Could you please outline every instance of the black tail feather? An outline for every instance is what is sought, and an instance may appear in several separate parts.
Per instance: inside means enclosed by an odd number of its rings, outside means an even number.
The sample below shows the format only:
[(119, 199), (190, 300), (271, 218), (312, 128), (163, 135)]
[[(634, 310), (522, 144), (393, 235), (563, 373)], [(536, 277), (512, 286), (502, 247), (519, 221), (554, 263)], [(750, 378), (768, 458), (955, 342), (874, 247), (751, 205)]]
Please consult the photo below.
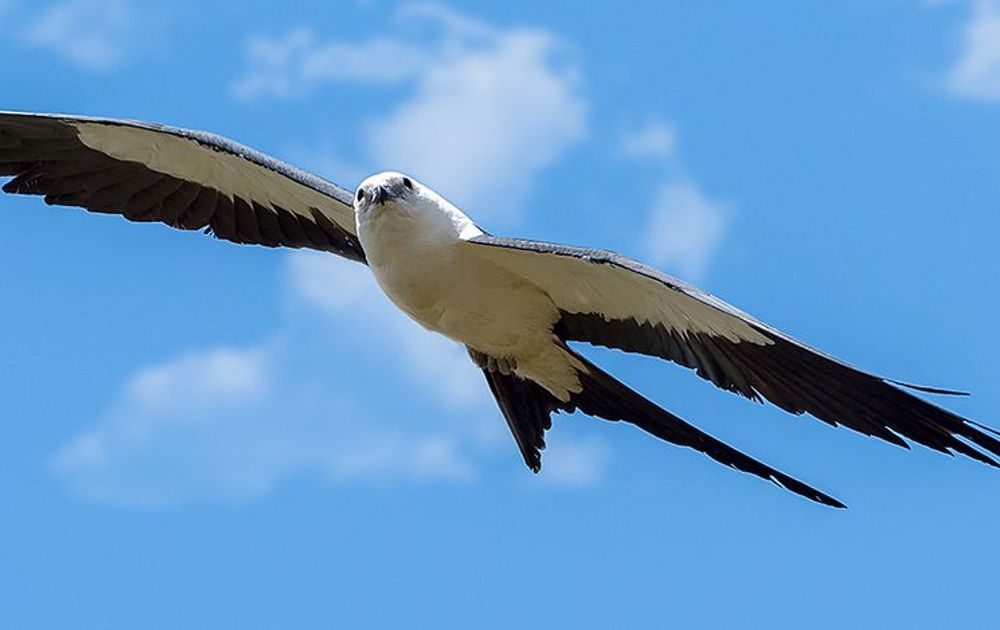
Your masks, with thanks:
[(544, 432), (551, 428), (551, 413), (559, 409), (559, 401), (548, 392), (534, 382), (523, 379), (511, 373), (503, 373), (483, 368), (486, 379), (527, 466), (537, 474), (541, 469), (541, 451), (545, 449)]

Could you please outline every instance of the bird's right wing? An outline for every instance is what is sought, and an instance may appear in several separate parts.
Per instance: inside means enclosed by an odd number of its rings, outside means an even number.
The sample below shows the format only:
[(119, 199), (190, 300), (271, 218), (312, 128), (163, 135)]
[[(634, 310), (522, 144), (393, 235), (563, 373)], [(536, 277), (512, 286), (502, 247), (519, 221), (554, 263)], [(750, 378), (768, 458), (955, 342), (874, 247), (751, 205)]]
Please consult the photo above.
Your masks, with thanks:
[(696, 370), (698, 375), (721, 388), (758, 400), (762, 397), (794, 414), (808, 413), (832, 425), (842, 424), (855, 430), (906, 447), (905, 437), (942, 452), (958, 452), (994, 466), (998, 465), (992, 456), (974, 448), (969, 442), (994, 455), (1000, 455), (1000, 442), (978, 425), (900, 389), (900, 383), (864, 372), (803, 344), (704, 291), (617, 253), (534, 241), (500, 238), (483, 234), (462, 243), (469, 255), (485, 258), (522, 277), (547, 293), (561, 315), (553, 330), (564, 341), (581, 341), (667, 359)]
[(242, 145), (213, 134), (133, 121), (58, 115), (0, 112), (0, 177), (13, 177), (2, 188), (7, 193), (43, 195), (47, 204), (77, 206), (95, 212), (119, 214), (132, 221), (159, 222), (184, 230), (204, 229), (220, 238), (238, 243), (318, 249), (364, 263), (365, 256), (356, 233), (351, 194), (343, 188)]

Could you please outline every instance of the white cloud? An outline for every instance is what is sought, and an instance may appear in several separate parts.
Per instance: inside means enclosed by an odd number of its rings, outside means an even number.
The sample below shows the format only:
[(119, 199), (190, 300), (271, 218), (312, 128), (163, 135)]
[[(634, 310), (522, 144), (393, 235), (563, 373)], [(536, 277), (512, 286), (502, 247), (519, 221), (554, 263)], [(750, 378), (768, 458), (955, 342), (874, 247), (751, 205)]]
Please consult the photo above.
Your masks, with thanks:
[(116, 504), (161, 507), (206, 500), (242, 501), (261, 497), (290, 477), (308, 474), (332, 481), (465, 481), (475, 478), (483, 453), (509, 447), (504, 428), (480, 374), (459, 346), (425, 331), (403, 317), (378, 291), (367, 269), (322, 254), (296, 253), (288, 257), (289, 316), (283, 327), (264, 342), (242, 349), (215, 349), (181, 356), (135, 374), (96, 424), (61, 447), (52, 457), (51, 468), (77, 492), (90, 499)]
[(594, 485), (600, 481), (609, 460), (609, 454), (604, 444), (594, 440), (568, 440), (555, 434), (555, 440), (551, 434), (548, 439), (550, 446), (546, 449), (544, 457), (542, 481), (545, 485), (551, 485), (581, 487)]
[(979, 0), (973, 3), (970, 17), (963, 29), (961, 51), (956, 61), (946, 76), (946, 85), (956, 96), (987, 100), (1000, 100), (1000, 3), (996, 0)]
[(706, 194), (696, 180), (686, 173), (684, 166), (678, 155), (678, 133), (675, 125), (663, 120), (652, 119), (643, 126), (625, 135), (620, 144), (621, 153), (629, 157), (651, 159), (665, 170), (664, 180), (658, 187), (651, 204), (643, 235), (646, 253), (651, 263), (675, 271), (688, 279), (697, 280), (703, 278), (724, 238), (731, 211), (729, 204), (713, 199)]
[(374, 162), (412, 173), (448, 195), (458, 205), (474, 209), (478, 217), (516, 211), (530, 188), (534, 175), (553, 162), (566, 147), (583, 134), (584, 104), (575, 91), (576, 78), (572, 73), (558, 71), (545, 62), (554, 42), (540, 32), (515, 32), (498, 36), (487, 49), (469, 51), (441, 62), (420, 77), (414, 97), (384, 118), (370, 122), (370, 145)]
[(105, 501), (156, 505), (169, 502), (192, 489), (187, 485), (197, 485), (201, 477), (215, 477), (216, 489), (235, 495), (254, 494), (259, 483), (254, 475), (242, 479), (227, 469), (229, 462), (218, 456), (229, 440), (216, 439), (233, 430), (231, 425), (252, 415), (252, 410), (269, 396), (269, 357), (266, 348), (241, 350), (219, 349), (186, 355), (168, 363), (141, 371), (133, 376), (97, 426), (73, 439), (53, 456), (51, 463), (54, 470), (67, 478), (85, 495)]
[(652, 263), (670, 269), (676, 269), (679, 274), (687, 278), (698, 279), (703, 278), (724, 236), (730, 210), (727, 204), (711, 199), (693, 182), (680, 180), (666, 183), (658, 191), (653, 202), (646, 228), (646, 248)]
[(621, 143), (622, 153), (628, 157), (669, 159), (674, 156), (677, 144), (677, 132), (675, 127), (666, 121), (658, 120), (652, 120), (644, 126), (626, 134)]
[(407, 96), (383, 115), (374, 115), (364, 122), (366, 161), (372, 170), (403, 170), (422, 180), (479, 217), (500, 218), (514, 216), (537, 176), (585, 133), (586, 104), (580, 93), (579, 75), (558, 39), (544, 30), (522, 28), (498, 29), (436, 5), (413, 5), (402, 8), (388, 33), (355, 42), (321, 42), (310, 30), (300, 29), (278, 39), (257, 38), (248, 43), (249, 71), (233, 85), (234, 94), (241, 98), (301, 96), (325, 83), (403, 84), (409, 89)]
[(51, 50), (85, 70), (102, 71), (113, 69), (121, 63), (134, 39), (134, 29), (138, 18), (126, 0), (69, 0), (53, 4), (41, 12), (34, 23), (26, 27), (24, 36), (26, 43)]
[(407, 43), (381, 36), (363, 42), (343, 43), (336, 42), (322, 43), (310, 28), (297, 28), (278, 38), (254, 37), (248, 41), (246, 49), (250, 70), (233, 84), (231, 90), (237, 98), (249, 100), (263, 97), (288, 98), (304, 96), (323, 83), (342, 81), (353, 81), (369, 83), (395, 83), (413, 76), (428, 63), (425, 51)]

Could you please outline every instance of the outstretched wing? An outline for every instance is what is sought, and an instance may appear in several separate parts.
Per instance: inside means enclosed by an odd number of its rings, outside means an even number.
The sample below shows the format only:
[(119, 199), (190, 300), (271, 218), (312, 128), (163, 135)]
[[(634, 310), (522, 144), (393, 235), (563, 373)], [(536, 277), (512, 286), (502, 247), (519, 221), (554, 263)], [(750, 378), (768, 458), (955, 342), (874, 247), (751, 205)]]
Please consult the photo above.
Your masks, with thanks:
[(766, 399), (793, 414), (808, 413), (834, 426), (839, 424), (907, 448), (906, 438), (942, 452), (957, 452), (997, 467), (995, 459), (970, 445), (970, 441), (993, 455), (1000, 455), (1000, 441), (978, 429), (979, 425), (902, 390), (898, 385), (929, 391), (937, 390), (908, 385), (869, 374), (811, 348), (727, 304), (716, 297), (640, 263), (612, 252), (485, 235), (472, 238), (463, 245), (475, 255), (484, 257), (521, 276), (547, 292), (561, 313), (554, 332), (565, 341), (579, 341), (659, 357), (696, 370), (698, 375), (725, 389), (755, 400)]
[(351, 194), (336, 185), (242, 145), (213, 134), (133, 121), (55, 115), (0, 112), (0, 175), (13, 178), (2, 187), (8, 193), (43, 195), (47, 204), (85, 207), (88, 211), (119, 214), (132, 221), (156, 221), (184, 230), (204, 229), (217, 237), (239, 243), (319, 249), (364, 262), (365, 256), (357, 237)]

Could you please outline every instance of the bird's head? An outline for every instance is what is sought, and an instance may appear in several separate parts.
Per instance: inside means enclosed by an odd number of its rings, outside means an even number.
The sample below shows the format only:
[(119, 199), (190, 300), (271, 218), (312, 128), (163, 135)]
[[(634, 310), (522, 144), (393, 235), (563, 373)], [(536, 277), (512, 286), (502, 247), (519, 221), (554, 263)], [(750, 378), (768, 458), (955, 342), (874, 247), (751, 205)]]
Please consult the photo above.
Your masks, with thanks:
[(442, 228), (464, 237), (483, 233), (468, 217), (452, 204), (431, 189), (409, 176), (396, 172), (382, 172), (367, 178), (358, 187), (354, 196), (354, 207), (360, 236), (364, 233), (364, 227), (378, 217), (390, 218), (406, 216), (421, 222), (425, 229)]
[(364, 215), (376, 208), (382, 207), (388, 204), (392, 205), (401, 201), (415, 201), (420, 195), (423, 187), (409, 176), (396, 172), (383, 172), (371, 176), (364, 180), (358, 187), (354, 196), (354, 209), (360, 215)]

